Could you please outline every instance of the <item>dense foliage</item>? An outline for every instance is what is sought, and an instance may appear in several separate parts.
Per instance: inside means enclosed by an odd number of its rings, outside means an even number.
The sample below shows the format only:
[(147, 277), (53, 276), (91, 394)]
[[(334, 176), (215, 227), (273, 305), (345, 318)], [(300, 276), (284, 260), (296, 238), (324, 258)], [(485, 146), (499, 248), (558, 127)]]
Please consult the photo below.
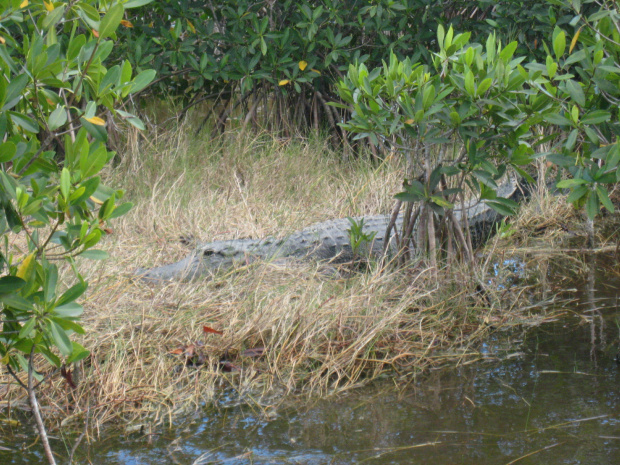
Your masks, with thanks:
[[(483, 45), (469, 43), (470, 33), (455, 35), (451, 27), (447, 32), (439, 25), (437, 38), (438, 48), (430, 66), (407, 59), (399, 61), (394, 54), (382, 67), (370, 70), (363, 64), (352, 65), (340, 85), (340, 95), (352, 110), (352, 118), (342, 126), (360, 138), (370, 138), (375, 145), (384, 145), (405, 153), (410, 160), (411, 172), (404, 192), (396, 197), (419, 205), (417, 209), (408, 211), (412, 223), (419, 218), (428, 218), (429, 230), (420, 245), (435, 253), (433, 213), (439, 214), (442, 226), (450, 225), (450, 211), (462, 192), (465, 183), (493, 208), (508, 215), (516, 205), (508, 199), (496, 198), (496, 180), (503, 176), (508, 165), (528, 179), (528, 173), (521, 167), (531, 163), (533, 157), (547, 156), (548, 160), (567, 170), (570, 178), (559, 182), (557, 186), (573, 188), (568, 200), (578, 206), (585, 206), (589, 218), (594, 219), (602, 205), (612, 212), (614, 208), (608, 194), (608, 186), (620, 180), (620, 158), (618, 104), (620, 100), (619, 31), (618, 9), (604, 7), (586, 16), (581, 14), (581, 5), (575, 5), (574, 25), (580, 28), (570, 36), (558, 26), (554, 29), (544, 62), (528, 61), (526, 56), (513, 57), (518, 45), (514, 41), (504, 46), (492, 33)], [(551, 151), (536, 149), (544, 142), (551, 144)], [(471, 257), (466, 241), (461, 240), (462, 249)]]
[[(0, 361), (33, 396), (33, 379), (42, 379), (33, 366), (34, 354), (40, 354), (54, 367), (79, 360), (88, 355), (87, 350), (71, 338), (74, 333), (84, 333), (78, 321), (83, 309), (76, 301), (88, 287), (76, 265), (75, 257), (80, 256), (92, 259), (106, 258), (106, 253), (93, 248), (106, 233), (106, 222), (129, 211), (130, 203), (116, 204), (124, 193), (103, 186), (99, 173), (115, 154), (106, 148), (106, 119), (115, 114), (140, 128), (140, 120), (128, 112), (115, 109), (127, 96), (140, 90), (154, 78), (154, 72), (144, 71), (136, 76), (129, 61), (107, 68), (104, 63), (113, 48), (117, 29), (123, 21), (125, 7), (117, 3), (104, 4), (91, 0), (80, 0), (69, 3), (30, 2), (26, 0), (4, 1), (0, 19), (0, 189), (0, 231), (2, 238), (0, 253), (0, 294), (2, 331), (0, 335)], [(58, 261), (67, 261), (75, 277), (73, 286), (60, 286)], [(27, 387), (16, 376), (21, 369), (28, 373)], [(36, 414), (36, 403), (31, 396), (31, 405)]]
[(389, 59), (392, 52), (400, 59), (407, 57), (429, 63), (438, 25), (477, 32), (473, 39), (484, 38), (493, 31), (506, 43), (516, 39), (520, 46), (518, 53), (530, 56), (543, 56), (543, 42), (550, 36), (554, 26), (568, 23), (572, 17), (565, 6), (551, 6), (545, 1), (494, 1), (378, 0), (371, 2), (352, 0), (292, 0), (260, 2), (241, 0), (213, 2), (209, 0), (182, 0), (173, 2), (157, 2), (144, 8), (133, 10), (130, 19), (134, 29), (120, 30), (124, 38), (114, 52), (118, 60), (129, 59), (136, 70), (146, 66), (158, 70), (159, 77), (151, 92), (180, 97), (189, 105), (207, 99), (217, 99), (222, 105), (214, 105), (214, 122), (221, 129), (231, 114), (242, 115), (242, 122), (270, 128), (282, 128), (289, 132), (329, 126), (332, 130), (346, 115), (325, 104), (337, 98), (334, 85), (353, 62), (364, 63), (370, 69)]

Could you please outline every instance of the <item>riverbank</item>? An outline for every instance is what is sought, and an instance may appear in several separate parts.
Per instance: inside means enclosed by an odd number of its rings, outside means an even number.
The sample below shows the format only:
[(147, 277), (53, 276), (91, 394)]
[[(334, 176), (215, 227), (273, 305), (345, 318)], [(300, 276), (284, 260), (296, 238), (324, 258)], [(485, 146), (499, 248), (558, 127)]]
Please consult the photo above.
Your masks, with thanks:
[[(404, 384), (420, 373), (449, 364), (463, 364), (479, 358), (478, 347), (492, 332), (544, 320), (547, 316), (531, 306), (521, 284), (484, 286), (493, 260), (480, 260), (479, 269), (441, 269), (436, 280), (421, 262), (403, 270), (382, 269), (372, 263), (365, 273), (327, 272), (311, 263), (285, 267), (274, 264), (255, 264), (205, 280), (187, 283), (148, 284), (135, 279), (132, 270), (169, 263), (186, 256), (195, 241), (245, 237), (281, 236), (311, 224), (329, 219), (389, 212), (394, 194), (400, 191), (402, 172), (396, 159), (373, 165), (366, 160), (344, 160), (322, 140), (291, 141), (262, 136), (229, 135), (218, 141), (192, 139), (193, 128), (134, 135), (110, 177), (111, 184), (127, 189), (127, 199), (136, 204), (131, 212), (111, 225), (111, 233), (101, 245), (112, 257), (104, 262), (81, 260), (90, 288), (83, 301), (86, 335), (79, 341), (91, 351), (91, 357), (72, 371), (73, 388), (58, 375), (39, 393), (49, 425), (82, 428), (86, 417), (93, 430), (112, 422), (141, 427), (165, 424), (217, 399), (223, 390), (233, 388), (247, 403), (265, 413), (289, 393), (324, 396), (357, 387), (381, 376)], [(3, 388), (4, 406), (18, 409), (26, 405), (26, 398), (17, 388)]]

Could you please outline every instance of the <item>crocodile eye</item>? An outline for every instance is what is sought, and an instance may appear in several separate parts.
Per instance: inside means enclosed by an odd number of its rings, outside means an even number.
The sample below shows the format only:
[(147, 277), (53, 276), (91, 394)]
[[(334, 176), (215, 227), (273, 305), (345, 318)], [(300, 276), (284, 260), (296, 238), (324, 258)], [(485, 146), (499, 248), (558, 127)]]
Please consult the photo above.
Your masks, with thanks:
[(210, 256), (216, 253), (215, 252), (215, 251), (207, 249), (203, 251), (203, 256), (208, 257), (206, 256)]

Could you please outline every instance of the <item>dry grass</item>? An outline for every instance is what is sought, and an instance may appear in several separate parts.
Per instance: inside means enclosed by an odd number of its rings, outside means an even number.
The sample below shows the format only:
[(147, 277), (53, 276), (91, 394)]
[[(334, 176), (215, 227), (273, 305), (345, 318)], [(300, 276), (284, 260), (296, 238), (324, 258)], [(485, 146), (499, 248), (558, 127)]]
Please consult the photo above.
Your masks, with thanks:
[[(280, 141), (264, 136), (246, 137), (231, 135), (219, 141), (190, 141), (188, 127), (173, 131), (152, 131), (145, 137), (131, 140), (119, 166), (109, 176), (110, 183), (124, 186), (135, 207), (127, 216), (113, 223), (114, 233), (101, 244), (113, 257), (105, 262), (81, 261), (85, 275), (91, 284), (84, 302), (86, 336), (81, 341), (93, 354), (75, 373), (79, 386), (73, 391), (57, 376), (41, 394), (48, 418), (79, 425), (87, 414), (96, 428), (110, 421), (160, 424), (217, 399), (221, 392), (234, 388), (244, 400), (264, 410), (284, 393), (300, 392), (323, 395), (357, 386), (387, 372), (397, 380), (446, 363), (462, 363), (478, 356), (474, 348), (491, 330), (523, 322), (527, 312), (518, 310), (519, 292), (476, 292), (477, 281), (468, 270), (441, 271), (438, 282), (420, 265), (399, 271), (379, 270), (374, 266), (366, 273), (335, 277), (326, 275), (313, 263), (283, 268), (270, 264), (258, 264), (204, 281), (151, 285), (132, 279), (132, 269), (171, 263), (189, 252), (177, 239), (183, 234), (206, 240), (249, 236), (282, 235), (312, 223), (338, 217), (387, 212), (402, 180), (398, 165), (392, 161), (377, 167), (360, 160), (346, 164), (320, 139), (305, 143)], [(263, 357), (242, 357), (244, 349), (264, 347)], [(17, 389), (5, 396), (14, 406), (24, 399)], [(204, 334), (203, 325), (222, 331), (224, 335)], [(181, 347), (194, 357), (170, 354)]]
[(587, 235), (583, 225), (583, 217), (576, 211), (574, 207), (566, 202), (566, 195), (551, 195), (545, 187), (533, 192), (528, 202), (522, 205), (517, 216), (512, 222), (516, 234), (510, 238), (510, 243), (521, 246), (530, 246), (538, 244), (544, 244), (549, 247), (565, 245), (570, 238), (579, 238)]
[[(510, 251), (521, 253), (565, 254), (569, 252), (584, 251), (589, 248), (587, 218), (583, 209), (579, 210), (567, 202), (568, 194), (562, 194), (557, 192), (551, 193), (544, 184), (540, 185), (533, 190), (527, 202), (521, 204), (517, 216), (511, 219), (511, 229), (515, 232), (505, 239), (498, 241), (497, 246), (506, 252)], [(618, 215), (602, 209), (601, 214), (594, 220), (594, 247), (593, 252), (607, 252), (615, 250), (620, 226)], [(617, 197), (616, 188), (611, 191), (611, 197), (616, 207), (620, 206), (620, 202)]]

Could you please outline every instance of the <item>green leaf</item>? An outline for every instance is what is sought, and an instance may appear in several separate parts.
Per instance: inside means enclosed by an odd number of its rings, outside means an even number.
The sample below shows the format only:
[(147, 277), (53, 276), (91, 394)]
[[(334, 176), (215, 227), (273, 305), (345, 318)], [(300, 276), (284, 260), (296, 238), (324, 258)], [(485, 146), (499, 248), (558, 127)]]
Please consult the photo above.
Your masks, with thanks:
[(557, 71), (558, 67), (558, 65), (553, 59), (550, 55), (548, 55), (546, 61), (546, 66), (548, 75), (550, 79), (553, 79)]
[(78, 35), (70, 40), (69, 45), (67, 51), (67, 58), (70, 62), (76, 59), (80, 51), (86, 42), (86, 37), (82, 34)]
[[(490, 34), (487, 38), (486, 43), (487, 63), (491, 64), (495, 60), (496, 46), (496, 38), (495, 34)], [(472, 51), (471, 55), (473, 58), (473, 48), (470, 47), (466, 52)], [(472, 60), (470, 57), (467, 64), (471, 65)]]
[(565, 149), (569, 151), (572, 151), (575, 145), (577, 138), (578, 134), (578, 130), (577, 129), (573, 129), (569, 134), (564, 144)]
[(453, 42), (453, 37), (454, 31), (452, 25), (451, 25), (446, 35), (444, 43), (446, 49), (450, 48)]
[(124, 4), (125, 9), (135, 8), (146, 5), (152, 2), (154, 0), (130, 0), (125, 3)]
[(0, 47), (0, 57), (4, 63), (8, 66), (10, 70), (13, 74), (17, 74), (19, 72), (16, 66), (16, 64), (12, 59), (9, 54), (7, 50), (7, 47)]
[(15, 292), (23, 287), (27, 283), (22, 279), (15, 276), (3, 276), (0, 280), (0, 294), (3, 294)]
[(516, 206), (505, 202), (505, 201), (509, 199), (499, 199), (494, 200), (486, 200), (485, 203), (491, 208), (502, 215), (506, 216), (510, 216), (516, 214)]
[[(39, 345), (38, 349), (47, 361), (53, 366), (60, 367), (62, 363), (59, 357), (47, 348), (47, 347)], [(43, 378), (40, 374), (38, 380), (40, 382)], [(26, 353), (30, 353), (30, 350), (27, 350)]]
[(600, 200), (601, 204), (610, 212), (614, 212), (614, 206), (610, 199), (606, 190), (602, 186), (598, 185), (596, 187), (596, 191)]
[(441, 197), (435, 196), (431, 196), (430, 199), (432, 202), (440, 206), (445, 208), (450, 209), (454, 208), (454, 205), (443, 198)]
[(59, 317), (52, 317), (52, 321), (56, 322), (69, 336), (73, 332), (82, 335), (86, 333), (82, 326), (77, 323), (71, 319), (67, 319)]
[(88, 120), (88, 119), (92, 119), (96, 114), (97, 109), (97, 105), (95, 101), (89, 101), (86, 105), (86, 107), (82, 116), (84, 118)]
[(565, 117), (559, 114), (555, 113), (549, 113), (543, 116), (543, 120), (549, 123), (554, 124), (560, 126), (572, 125), (571, 121)]
[(611, 119), (611, 115), (608, 111), (602, 110), (595, 110), (588, 113), (582, 117), (581, 122), (584, 124), (598, 124), (607, 121)]
[(2, 111), (8, 110), (16, 105), (22, 97), (22, 93), (28, 82), (29, 78), (26, 74), (22, 74), (18, 76), (13, 78), (12, 78), (7, 87), (5, 97), (4, 104), (2, 108)]
[(566, 81), (566, 89), (569, 94), (575, 103), (582, 107), (586, 106), (585, 105), (585, 95), (579, 83), (571, 79)]
[(100, 22), (101, 18), (98, 9), (88, 3), (82, 1), (77, 3), (77, 12), (80, 17), (88, 26), (90, 28), (98, 31), (100, 26)]
[(18, 337), (20, 339), (24, 339), (29, 337), (36, 324), (36, 318), (32, 317), (24, 324), (19, 332)]
[(15, 294), (8, 294), (4, 295), (0, 295), (0, 300), (5, 306), (13, 309), (22, 311), (29, 312), (33, 310), (33, 304), (27, 300), (20, 296)]
[(596, 191), (589, 191), (589, 196), (586, 202), (586, 212), (589, 219), (593, 220), (599, 212), (600, 209), (598, 196)]
[(590, 192), (590, 190), (585, 186), (577, 186), (571, 193), (568, 197), (567, 200), (568, 203), (574, 204)]
[(48, 268), (45, 271), (44, 298), (45, 302), (51, 302), (55, 299), (57, 282), (58, 278), (58, 270), (56, 264), (50, 264)]
[(127, 202), (115, 207), (115, 208), (111, 214), (109, 215), (108, 220), (110, 220), (124, 215), (130, 211), (133, 207), (133, 203), (129, 202)]
[(506, 63), (508, 63), (511, 59), (518, 45), (518, 42), (514, 41), (508, 44), (504, 48), (500, 53), (500, 59)]
[(77, 190), (82, 192), (79, 198), (74, 199), (72, 194), (70, 198), (73, 203), (77, 204), (86, 200), (95, 193), (100, 182), (100, 178), (96, 176), (88, 179), (82, 182), (79, 186)]
[(90, 135), (96, 140), (105, 143), (107, 142), (107, 131), (105, 126), (90, 123), (89, 121), (83, 118), (80, 118), (83, 127), (87, 132)]
[(69, 199), (69, 195), (71, 184), (71, 175), (69, 171), (66, 167), (63, 167), (60, 178), (60, 190), (63, 197), (66, 201)]
[(54, 342), (56, 346), (60, 351), (62, 355), (67, 356), (72, 355), (73, 348), (70, 340), (65, 331), (59, 324), (54, 321), (48, 320), (48, 329), (49, 327)]
[(87, 249), (93, 246), (98, 243), (101, 238), (102, 233), (100, 229), (96, 229), (91, 232), (91, 233), (87, 235), (83, 242), (83, 245), (85, 249)]
[(435, 87), (431, 84), (430, 84), (425, 87), (423, 94), (423, 106), (424, 110), (428, 110), (433, 103), (434, 103), (436, 95), (435, 91)]
[(481, 97), (482, 96), (486, 93), (486, 91), (490, 88), (493, 81), (491, 78), (485, 78), (479, 85), (477, 91), (477, 96)]
[[(110, 40), (105, 40), (107, 41), (100, 42), (98, 48), (95, 53), (94, 60), (99, 60), (103, 61), (109, 56), (112, 51), (114, 47), (114, 42)], [(90, 59), (90, 57), (87, 58)]]
[(83, 314), (83, 307), (75, 302), (73, 302), (60, 306), (54, 307), (53, 313), (63, 318), (77, 318)]
[(96, 150), (90, 154), (83, 153), (80, 157), (80, 169), (82, 173), (82, 178), (88, 178), (95, 175), (100, 172), (100, 171), (107, 162), (107, 153), (106, 149), (104, 145), (100, 145)]
[(105, 75), (101, 81), (99, 87), (99, 94), (103, 94), (108, 91), (112, 88), (120, 86), (121, 80), (121, 68), (117, 65), (108, 69), (107, 73)]
[(445, 32), (444, 28), (440, 23), (437, 27), (437, 35), (439, 48), (443, 50), (445, 48), (444, 45)]
[(101, 20), (99, 30), (99, 42), (111, 36), (116, 30), (120, 24), (123, 17), (124, 12), (124, 8), (122, 4), (116, 4), (110, 8), (106, 14)]
[(485, 171), (481, 170), (473, 170), (472, 174), (479, 182), (493, 189), (497, 189), (498, 187), (497, 185), (493, 179), (491, 174)]
[(136, 117), (130, 117), (125, 120), (128, 122), (133, 126), (140, 130), (145, 130), (145, 126), (141, 119), (140, 119)]
[(48, 119), (48, 126), (51, 131), (53, 131), (64, 125), (67, 121), (67, 114), (65, 110), (64, 106), (59, 106), (51, 113)]
[(609, 150), (607, 154), (605, 162), (606, 168), (611, 169), (615, 168), (620, 162), (620, 146), (617, 141), (616, 144), (612, 145)]
[(67, 362), (68, 364), (76, 362), (85, 358), (89, 356), (90, 352), (77, 342), (72, 341), (72, 354), (68, 357)]
[(568, 179), (560, 181), (556, 184), (556, 187), (562, 189), (567, 188), (571, 188), (588, 183), (586, 180), (582, 179)]
[(81, 257), (94, 260), (104, 260), (110, 257), (109, 256), (109, 255), (106, 251), (94, 249), (90, 249), (83, 251), (80, 255)]
[(586, 59), (586, 54), (584, 49), (578, 51), (573, 53), (565, 60), (564, 65), (565, 67), (569, 65)]
[(0, 163), (4, 163), (12, 160), (16, 154), (17, 148), (15, 144), (10, 141), (0, 144)]
[(469, 96), (474, 97), (476, 96), (475, 91), (474, 76), (472, 71), (468, 70), (465, 75), (464, 80), (464, 86), (466, 91)]
[(65, 5), (60, 5), (55, 7), (52, 11), (47, 14), (42, 23), (42, 27), (47, 30), (55, 26), (62, 18), (64, 14), (65, 10)]
[(121, 76), (120, 80), (121, 84), (128, 83), (131, 79), (132, 73), (133, 71), (132, 66), (129, 60), (124, 60), (122, 65), (121, 72)]
[(135, 93), (140, 91), (144, 89), (153, 80), (156, 75), (156, 70), (145, 70), (140, 73), (134, 78), (133, 82), (133, 86), (131, 89), (130, 93)]
[(556, 59), (560, 59), (563, 55), (566, 47), (566, 37), (564, 31), (560, 30), (555, 37), (553, 41), (553, 48)]
[(513, 169), (528, 182), (534, 185), (536, 181), (535, 181), (531, 175), (524, 170), (514, 165)]
[(450, 118), (453, 125), (457, 126), (458, 125), (461, 123), (461, 119), (459, 113), (455, 111), (452, 111), (449, 115)]
[(26, 115), (10, 111), (8, 113), (13, 123), (27, 131), (35, 134), (39, 132), (39, 127), (36, 121)]
[(422, 200), (422, 198), (418, 195), (408, 192), (402, 192), (395, 195), (394, 198), (405, 202), (409, 202), (413, 203)]
[(598, 135), (593, 129), (589, 127), (585, 127), (584, 129), (587, 137), (588, 137), (589, 141), (593, 143), (595, 145), (599, 145), (600, 141), (600, 139)]
[(576, 124), (579, 120), (580, 112), (578, 107), (576, 106), (578, 105), (573, 105), (571, 109), (571, 115), (573, 123), (575, 123)]
[(102, 220), (108, 220), (114, 208), (115, 204), (115, 195), (113, 194), (110, 198), (106, 200), (100, 208), (98, 214), (99, 219)]
[(73, 302), (85, 292), (87, 288), (87, 283), (79, 283), (68, 289), (58, 300), (56, 305), (60, 307), (66, 304)]

